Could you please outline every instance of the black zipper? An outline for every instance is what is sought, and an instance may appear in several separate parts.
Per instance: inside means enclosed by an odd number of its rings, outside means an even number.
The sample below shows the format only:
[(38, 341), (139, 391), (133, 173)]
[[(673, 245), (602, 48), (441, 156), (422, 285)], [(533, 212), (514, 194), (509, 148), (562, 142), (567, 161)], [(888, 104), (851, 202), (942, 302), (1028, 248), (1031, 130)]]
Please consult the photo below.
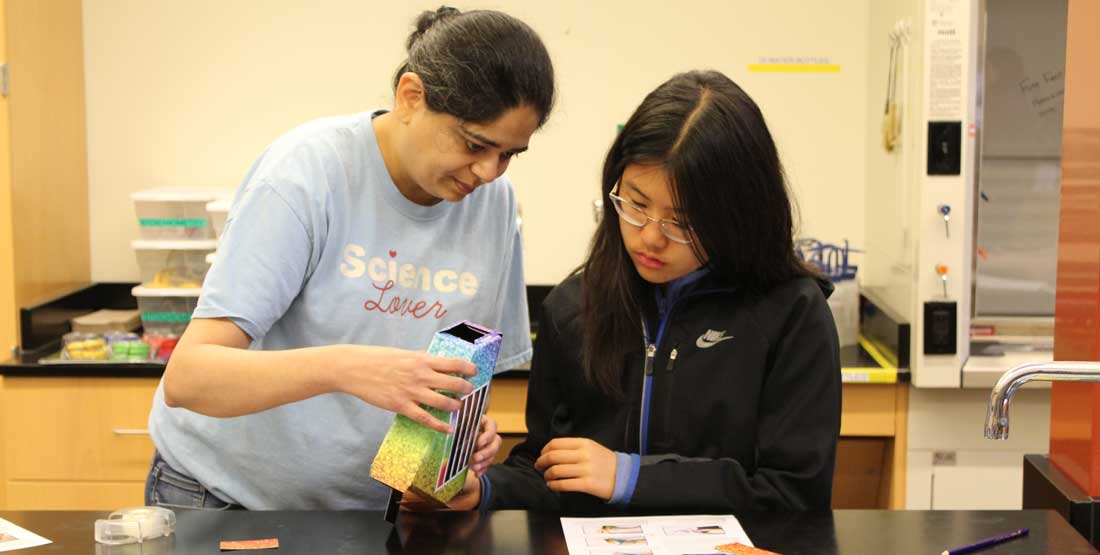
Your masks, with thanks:
[(674, 369), (678, 354), (678, 347), (674, 346), (669, 355), (668, 361), (665, 370), (665, 377), (663, 387), (663, 414), (661, 431), (664, 438), (663, 444), (663, 448), (670, 449), (673, 447), (672, 418), (672, 412), (675, 378)]
[[(646, 424), (646, 416), (649, 404), (646, 398), (649, 388), (647, 382), (652, 379), (653, 371), (653, 364), (659, 341), (650, 344), (647, 325), (644, 318), (642, 319), (643, 343), (645, 350), (645, 359), (642, 380), (642, 386), (638, 424), (638, 452), (644, 455), (645, 436), (648, 431)], [(677, 299), (669, 308), (663, 321), (658, 323), (658, 327), (669, 324), (676, 307), (686, 299), (699, 296), (722, 292), (733, 292), (731, 288), (717, 288), (713, 289), (693, 291)], [(670, 353), (670, 359), (666, 369), (669, 379), (675, 362), (675, 355)], [(670, 413), (670, 407), (666, 406), (665, 411), (666, 431)], [(669, 387), (669, 399), (671, 402), (671, 387)], [(628, 418), (627, 434), (629, 437), (629, 420)], [(673, 352), (677, 351), (674, 347)]]
[(649, 403), (648, 395), (650, 394), (650, 382), (652, 381), (654, 361), (656, 350), (656, 344), (648, 344), (646, 348), (646, 356), (644, 364), (642, 386), (641, 400), (640, 405), (641, 409), (639, 417), (639, 453), (645, 455), (645, 440), (648, 433), (648, 420), (647, 416)]

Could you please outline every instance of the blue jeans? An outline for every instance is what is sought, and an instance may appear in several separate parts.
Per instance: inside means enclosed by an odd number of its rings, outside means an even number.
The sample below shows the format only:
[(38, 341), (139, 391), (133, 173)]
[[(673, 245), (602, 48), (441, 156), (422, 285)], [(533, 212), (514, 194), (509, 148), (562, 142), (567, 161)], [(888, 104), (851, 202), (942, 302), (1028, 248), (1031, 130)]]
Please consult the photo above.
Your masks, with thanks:
[(150, 506), (162, 506), (168, 508), (182, 508), (212, 510), (240, 510), (244, 508), (220, 499), (194, 479), (173, 468), (155, 450), (145, 488), (145, 505)]

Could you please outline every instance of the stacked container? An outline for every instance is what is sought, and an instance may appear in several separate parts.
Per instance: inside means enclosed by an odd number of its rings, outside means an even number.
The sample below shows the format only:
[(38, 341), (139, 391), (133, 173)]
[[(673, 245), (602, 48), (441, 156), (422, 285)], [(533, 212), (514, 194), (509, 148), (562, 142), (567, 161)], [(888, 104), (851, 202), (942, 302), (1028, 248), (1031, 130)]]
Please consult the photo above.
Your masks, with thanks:
[(215, 239), (215, 233), (210, 223), (206, 208), (207, 204), (224, 196), (224, 192), (210, 189), (159, 188), (135, 192), (130, 196), (134, 202), (140, 230), (140, 237), (144, 239)]
[(205, 208), (210, 220), (216, 238), (220, 241), (227, 219), (229, 209), (231, 202), (231, 197), (228, 195), (205, 204)]
[(206, 206), (229, 196), (228, 191), (211, 189), (160, 188), (132, 193), (141, 237), (131, 243), (138, 261), (142, 283), (132, 290), (141, 313), (145, 342), (149, 344), (150, 357), (166, 361), (189, 322), (198, 300), (202, 285), (217, 245), (216, 237), (225, 220), (224, 214), (209, 214)]
[(197, 289), (201, 287), (209, 267), (207, 256), (215, 252), (217, 244), (215, 240), (153, 240), (141, 239), (132, 241), (131, 245), (135, 252), (140, 270), (142, 284), (153, 288), (180, 288)]

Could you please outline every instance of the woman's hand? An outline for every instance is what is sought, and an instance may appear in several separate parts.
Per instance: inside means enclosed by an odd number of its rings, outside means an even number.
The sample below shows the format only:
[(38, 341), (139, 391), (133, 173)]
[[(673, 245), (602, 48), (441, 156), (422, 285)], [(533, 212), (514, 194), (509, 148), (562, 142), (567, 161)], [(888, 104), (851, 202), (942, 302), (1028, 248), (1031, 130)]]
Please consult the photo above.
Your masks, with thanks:
[(494, 419), (485, 414), (480, 421), (480, 428), (476, 443), (476, 450), (471, 456), (469, 462), (471, 472), (479, 477), (484, 474), (495, 458), (502, 444), (502, 440), (497, 430), (497, 425)]
[(472, 472), (467, 472), (465, 484), (460, 492), (447, 503), (443, 505), (433, 499), (423, 497), (412, 491), (405, 492), (400, 503), (401, 509), (406, 511), (419, 512), (442, 510), (448, 510), (465, 511), (477, 508), (481, 500), (480, 478)]
[(617, 461), (614, 452), (587, 438), (556, 438), (545, 445), (534, 465), (535, 469), (542, 472), (549, 488), (558, 492), (582, 492), (609, 501), (614, 491)]
[[(470, 362), (388, 347), (341, 345), (334, 354), (335, 378), (334, 389), (356, 396), (373, 405), (403, 415), (434, 430), (445, 433), (453, 432), (449, 423), (439, 420), (424, 409), (419, 404), (450, 412), (461, 409), (461, 402), (434, 390), (451, 391), (461, 397), (471, 392), (473, 387), (469, 381), (453, 375), (476, 376), (477, 367)], [(319, 372), (328, 371), (322, 367)]]

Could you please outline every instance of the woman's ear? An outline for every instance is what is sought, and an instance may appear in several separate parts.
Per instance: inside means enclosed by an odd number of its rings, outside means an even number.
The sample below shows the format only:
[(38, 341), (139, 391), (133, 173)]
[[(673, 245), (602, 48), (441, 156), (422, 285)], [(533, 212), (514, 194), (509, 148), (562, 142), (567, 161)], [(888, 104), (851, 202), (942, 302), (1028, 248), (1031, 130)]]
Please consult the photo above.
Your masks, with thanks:
[(421, 79), (416, 73), (406, 72), (399, 79), (395, 95), (395, 113), (403, 124), (408, 124), (414, 115), (426, 108), (423, 83)]

